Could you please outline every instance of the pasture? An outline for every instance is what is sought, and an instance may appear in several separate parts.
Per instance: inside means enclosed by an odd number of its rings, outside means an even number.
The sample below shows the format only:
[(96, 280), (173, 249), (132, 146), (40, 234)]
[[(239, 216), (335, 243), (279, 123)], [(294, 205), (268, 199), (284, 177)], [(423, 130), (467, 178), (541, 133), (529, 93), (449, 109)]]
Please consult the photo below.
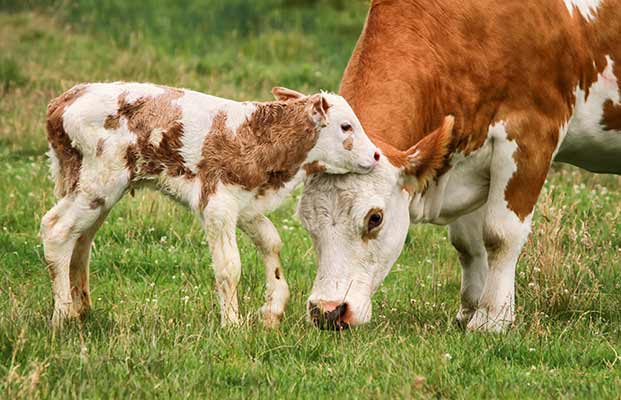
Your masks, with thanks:
[(284, 240), (282, 259), (292, 296), (280, 330), (264, 330), (257, 311), (263, 300), (264, 276), (261, 258), (248, 239), (239, 233), (243, 269), (239, 295), (244, 322), (239, 329), (221, 329), (209, 252), (200, 226), (187, 210), (154, 192), (137, 191), (134, 197), (126, 196), (115, 208), (96, 237), (91, 266), (91, 289), (95, 308), (88, 318), (53, 336), (47, 327), (52, 308), (50, 283), (38, 234), (40, 219), (54, 202), (47, 161), (44, 123), (47, 101), (80, 81), (145, 80), (241, 100), (271, 98), (270, 88), (278, 84), (307, 92), (338, 89), (339, 80), (364, 21), (367, 1), (290, 0), (132, 1), (0, 0), (0, 398), (377, 398), (619, 398), (621, 388), (621, 177), (590, 174), (568, 166), (554, 166), (537, 209), (533, 232), (518, 265), (517, 321), (512, 331), (502, 335), (466, 334), (452, 323), (459, 306), (460, 266), (444, 227), (412, 226), (403, 253), (374, 299), (373, 323), (344, 333), (318, 331), (305, 321), (305, 303), (313, 282), (315, 261), (310, 239), (294, 216), (297, 195), (270, 216)]

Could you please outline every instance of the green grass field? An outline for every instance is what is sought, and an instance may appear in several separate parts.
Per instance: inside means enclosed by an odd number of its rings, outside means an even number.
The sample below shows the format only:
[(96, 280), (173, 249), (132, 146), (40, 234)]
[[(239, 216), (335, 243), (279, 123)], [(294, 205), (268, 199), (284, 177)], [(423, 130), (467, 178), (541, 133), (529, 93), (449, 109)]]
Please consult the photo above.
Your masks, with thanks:
[(293, 296), (280, 331), (264, 330), (256, 313), (263, 299), (264, 276), (261, 259), (249, 241), (240, 234), (243, 273), (240, 294), (244, 323), (240, 329), (220, 329), (210, 258), (201, 228), (189, 212), (155, 193), (141, 191), (120, 201), (97, 236), (91, 264), (93, 314), (54, 337), (47, 327), (52, 308), (51, 289), (38, 235), (39, 220), (54, 201), (45, 154), (44, 117), (48, 100), (80, 81), (146, 80), (237, 99), (270, 99), (269, 88), (280, 84), (304, 91), (335, 90), (365, 18), (367, 1), (239, 0), (165, 2), (157, 1), (86, 0), (72, 1), (0, 0), (0, 398), (267, 398), (621, 398), (621, 178), (592, 175), (564, 166), (553, 169), (538, 207), (533, 233), (518, 265), (518, 320), (514, 329), (505, 335), (466, 334), (452, 324), (458, 308), (460, 268), (444, 227), (413, 226), (403, 253), (374, 300), (373, 323), (341, 334), (316, 330), (305, 322), (305, 302), (314, 278), (314, 257), (309, 238), (293, 215), (296, 197), (271, 216), (285, 242), (282, 258)]

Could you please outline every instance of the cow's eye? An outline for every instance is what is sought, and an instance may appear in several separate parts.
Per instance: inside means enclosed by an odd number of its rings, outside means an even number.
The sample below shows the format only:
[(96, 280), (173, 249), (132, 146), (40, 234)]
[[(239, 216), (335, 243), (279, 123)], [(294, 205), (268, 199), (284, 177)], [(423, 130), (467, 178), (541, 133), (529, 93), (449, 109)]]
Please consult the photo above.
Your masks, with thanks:
[(382, 225), (383, 221), (383, 211), (378, 208), (374, 208), (369, 211), (365, 219), (365, 228), (366, 234), (373, 233), (377, 232)]
[(353, 129), (352, 125), (348, 122), (345, 122), (341, 124), (341, 130), (344, 132), (349, 132), (353, 130)]

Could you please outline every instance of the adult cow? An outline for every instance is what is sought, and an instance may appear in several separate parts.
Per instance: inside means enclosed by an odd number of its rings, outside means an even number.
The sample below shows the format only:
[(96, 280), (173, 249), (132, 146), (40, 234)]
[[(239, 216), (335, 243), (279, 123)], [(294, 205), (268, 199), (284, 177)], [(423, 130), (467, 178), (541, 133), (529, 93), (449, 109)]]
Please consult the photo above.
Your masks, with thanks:
[(308, 306), (311, 319), (320, 325), (338, 328), (370, 321), (372, 296), (401, 251), (410, 222), (448, 223), (450, 240), (459, 253), (462, 270), (461, 306), (456, 319), (470, 330), (502, 331), (514, 321), (514, 282), (516, 262), (529, 233), (534, 206), (553, 160), (570, 163), (597, 173), (621, 173), (621, 111), (619, 82), (621, 77), (621, 0), (467, 0), (374, 0), (371, 6), (366, 23), (343, 77), (340, 92), (351, 104), (366, 130), (387, 157), (373, 173), (365, 176), (318, 177), (307, 180), (298, 213), (311, 235), (318, 255), (318, 271)]

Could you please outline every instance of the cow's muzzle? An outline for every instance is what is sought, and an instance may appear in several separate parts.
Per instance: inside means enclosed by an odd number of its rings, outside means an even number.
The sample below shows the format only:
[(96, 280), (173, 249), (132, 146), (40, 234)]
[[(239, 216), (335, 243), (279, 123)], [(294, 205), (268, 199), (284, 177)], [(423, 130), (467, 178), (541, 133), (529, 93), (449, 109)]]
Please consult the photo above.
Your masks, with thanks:
[(309, 302), (308, 305), (310, 318), (316, 326), (321, 329), (342, 331), (349, 328), (350, 324), (350, 314), (347, 303), (343, 303), (328, 301), (320, 301), (316, 303)]

